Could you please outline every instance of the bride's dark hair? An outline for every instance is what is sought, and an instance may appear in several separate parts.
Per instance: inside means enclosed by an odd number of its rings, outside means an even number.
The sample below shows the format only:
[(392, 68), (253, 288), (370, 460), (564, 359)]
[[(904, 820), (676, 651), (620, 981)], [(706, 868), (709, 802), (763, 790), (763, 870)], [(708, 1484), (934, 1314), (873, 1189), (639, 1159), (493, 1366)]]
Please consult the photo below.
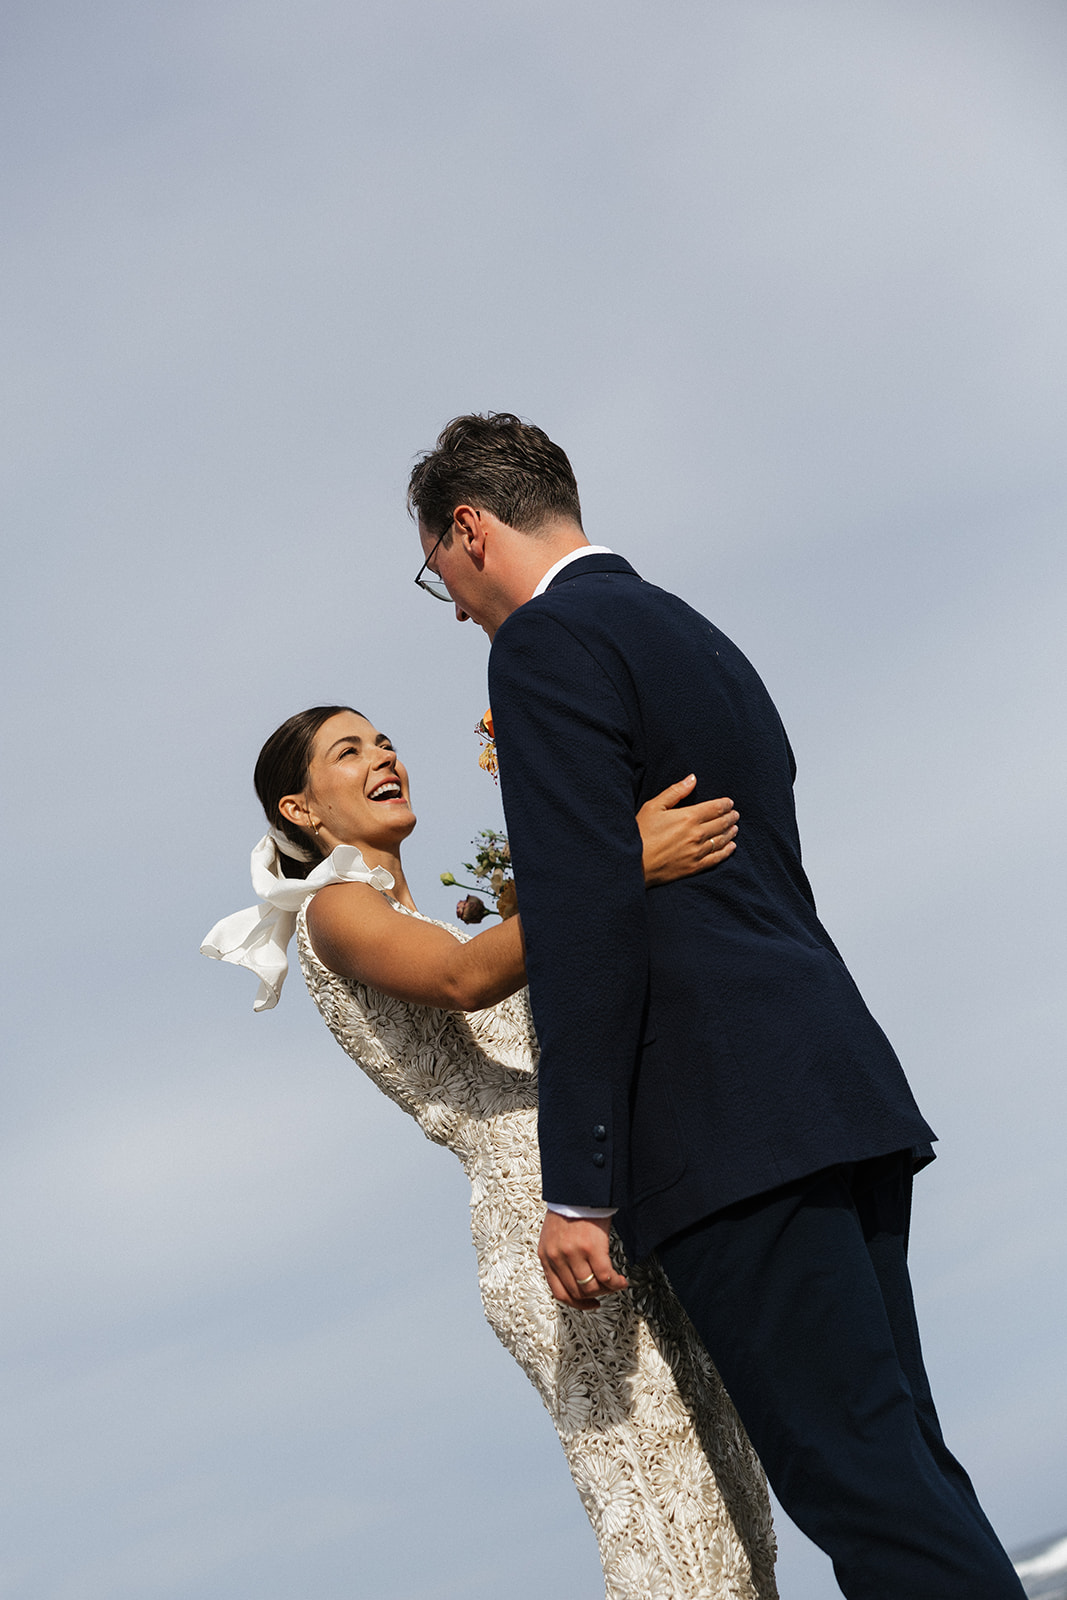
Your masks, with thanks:
[(348, 705), (315, 706), (290, 717), (269, 736), (261, 750), (254, 770), (254, 787), (270, 824), (295, 845), (312, 853), (315, 859), (308, 862), (298, 861), (278, 852), (283, 875), (293, 878), (305, 878), (324, 855), (313, 834), (288, 821), (278, 810), (280, 800), (287, 795), (299, 793), (306, 787), (314, 738), (320, 727), (333, 716), (347, 711), (358, 716), (363, 716)]

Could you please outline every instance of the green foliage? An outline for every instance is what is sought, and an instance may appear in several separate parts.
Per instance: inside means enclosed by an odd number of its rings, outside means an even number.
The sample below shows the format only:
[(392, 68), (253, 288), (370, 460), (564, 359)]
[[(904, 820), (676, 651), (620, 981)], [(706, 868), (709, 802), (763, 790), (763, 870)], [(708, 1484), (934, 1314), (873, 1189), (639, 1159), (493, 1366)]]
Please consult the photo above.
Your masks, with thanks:
[(466, 870), (489, 887), (494, 894), (499, 895), (504, 884), (512, 880), (510, 852), (506, 835), (493, 830), (482, 830), (472, 842), (476, 848), (475, 861), (463, 863)]

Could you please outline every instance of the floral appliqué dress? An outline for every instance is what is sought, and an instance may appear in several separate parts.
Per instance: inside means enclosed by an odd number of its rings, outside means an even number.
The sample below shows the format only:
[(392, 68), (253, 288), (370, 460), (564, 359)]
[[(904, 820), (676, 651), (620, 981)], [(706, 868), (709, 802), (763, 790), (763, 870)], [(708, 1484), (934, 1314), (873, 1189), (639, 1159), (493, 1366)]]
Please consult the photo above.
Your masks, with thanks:
[[(471, 1182), (471, 1222), (482, 1301), (489, 1324), (532, 1381), (555, 1423), (573, 1478), (598, 1540), (608, 1600), (776, 1600), (775, 1541), (764, 1475), (717, 1374), (653, 1260), (633, 1268), (614, 1250), (632, 1288), (605, 1300), (600, 1311), (574, 1311), (553, 1300), (536, 1255), (543, 1214), (536, 1130), (536, 1042), (525, 991), (479, 1013), (448, 1012), (403, 1002), (327, 971), (310, 947), (304, 907), (296, 922), (300, 960), (309, 992), (338, 1042), (380, 1089), (417, 1120), (426, 1136), (457, 1154)], [(414, 914), (387, 896), (399, 915)], [(461, 941), (467, 934), (438, 922)]]

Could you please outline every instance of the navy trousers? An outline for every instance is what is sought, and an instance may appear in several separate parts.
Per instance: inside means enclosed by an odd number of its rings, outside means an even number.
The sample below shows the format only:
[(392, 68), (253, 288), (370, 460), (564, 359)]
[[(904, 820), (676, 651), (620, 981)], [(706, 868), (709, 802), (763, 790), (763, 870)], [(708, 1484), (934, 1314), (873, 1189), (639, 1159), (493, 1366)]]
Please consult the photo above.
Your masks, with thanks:
[(782, 1506), (810, 1538), (831, 1557), (841, 1591), (852, 1600), (1024, 1600), (1020, 1581), (980, 1507), (967, 1474), (945, 1445), (924, 1370), (906, 1260), (911, 1193), (911, 1156), (903, 1154), (830, 1169), (715, 1213), (658, 1246), (655, 1253), (723, 1379)]

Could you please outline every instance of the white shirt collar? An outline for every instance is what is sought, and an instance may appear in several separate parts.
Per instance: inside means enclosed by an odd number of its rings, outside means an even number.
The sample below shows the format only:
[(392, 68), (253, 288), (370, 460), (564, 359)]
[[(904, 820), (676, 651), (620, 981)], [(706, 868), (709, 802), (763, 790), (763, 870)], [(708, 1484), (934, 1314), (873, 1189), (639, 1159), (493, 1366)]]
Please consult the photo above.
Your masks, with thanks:
[(602, 545), (586, 545), (568, 553), (558, 560), (544, 575), (533, 592), (531, 599), (544, 593), (553, 579), (569, 564), (578, 559), (591, 555), (602, 554), (615, 554), (610, 548)]

